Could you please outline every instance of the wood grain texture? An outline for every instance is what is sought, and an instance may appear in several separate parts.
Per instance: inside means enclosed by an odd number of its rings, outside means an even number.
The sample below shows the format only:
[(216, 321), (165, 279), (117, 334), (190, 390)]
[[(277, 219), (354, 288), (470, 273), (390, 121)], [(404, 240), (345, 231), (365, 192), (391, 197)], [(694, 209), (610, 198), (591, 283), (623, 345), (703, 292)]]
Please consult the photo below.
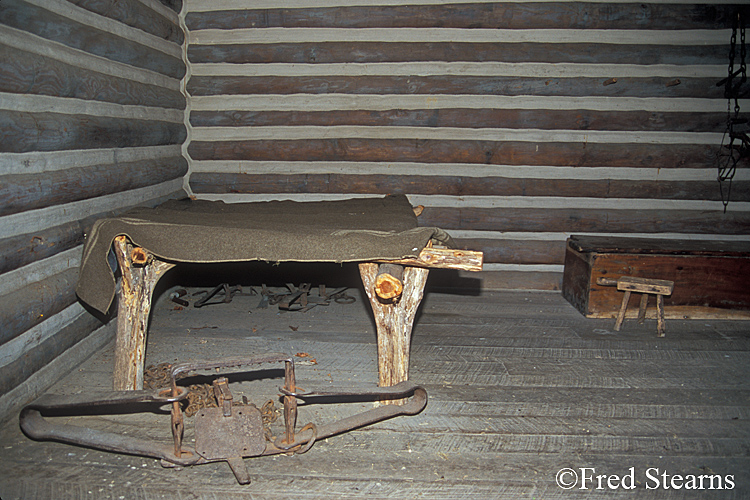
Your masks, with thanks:
[(649, 29), (657, 26), (665, 30), (688, 29), (721, 29), (730, 26), (735, 7), (729, 4), (618, 4), (617, 8), (605, 3), (581, 3), (541, 2), (506, 3), (496, 2), (471, 4), (350, 6), (322, 8), (271, 9), (195, 12), (187, 13), (186, 23), (189, 30), (285, 27), (321, 27), (354, 28), (378, 27), (395, 28), (422, 28), (426, 27), (504, 29), (553, 29), (562, 26), (573, 29)]
[(644, 254), (719, 256), (743, 257), (750, 253), (750, 241), (736, 240), (707, 240), (651, 238), (634, 237), (620, 238), (608, 236), (593, 236), (573, 235), (567, 240), (567, 245), (576, 252), (583, 253), (593, 252), (619, 254)]
[(322, 94), (326, 93), (423, 95), (434, 94), (504, 95), (509, 96), (535, 95), (542, 96), (573, 96), (689, 98), (722, 99), (724, 90), (716, 86), (716, 78), (687, 77), (680, 78), (680, 85), (667, 86), (675, 77), (632, 77), (617, 75), (617, 84), (604, 85), (610, 78), (580, 77), (566, 77), (465, 76), (344, 76), (334, 75), (322, 77), (318, 76), (281, 77), (275, 76), (226, 76), (222, 75), (202, 76), (197, 75), (190, 78), (186, 89), (194, 96), (258, 94)]
[(85, 231), (80, 221), (76, 221), (52, 227), (36, 233), (29, 233), (0, 240), (0, 274), (4, 273), (75, 247), (83, 243)]
[[(120, 209), (94, 213), (82, 219), (46, 228), (41, 230), (12, 237), (0, 239), (0, 274), (14, 270), (26, 265), (52, 256), (80, 245), (84, 240), (93, 225), (98, 219), (118, 216), (133, 207), (128, 206)], [(180, 192), (157, 198), (143, 201), (139, 206), (153, 207), (183, 194)]]
[(174, 109), (185, 109), (185, 98), (180, 92), (87, 70), (46, 57), (0, 45), (0, 91), (14, 93), (44, 95), (109, 102), (126, 105), (153, 106)]
[(310, 64), (404, 62), (416, 61), (481, 62), (494, 61), (514, 63), (540, 62), (545, 63), (630, 64), (672, 64), (691, 65), (714, 64), (726, 56), (726, 48), (722, 45), (706, 46), (678, 46), (613, 44), (601, 51), (602, 44), (594, 43), (498, 43), (420, 42), (324, 42), (318, 43), (229, 44), (190, 45), (187, 58), (193, 63), (232, 63), (236, 64), (281, 63), (306, 63)]
[(184, 35), (178, 24), (166, 18), (157, 12), (149, 8), (143, 3), (137, 0), (118, 0), (114, 2), (110, 0), (67, 0), (72, 3), (87, 10), (149, 33), (153, 35), (180, 45), (184, 42)]
[[(743, 234), (749, 229), (745, 205), (736, 205), (732, 214), (721, 215), (721, 190), (708, 174), (715, 170), (721, 132), (726, 127), (726, 112), (709, 104), (724, 102), (723, 89), (715, 86), (726, 63), (727, 37), (737, 12), (748, 8), (737, 4), (670, 4), (530, 2), (441, 3), (443, 2), (381, 2), (245, 6), (238, 2), (198, 6), (185, 17), (194, 39), (187, 54), (195, 69), (187, 87), (197, 105), (188, 118), (195, 131), (187, 151), (196, 162), (189, 182), (196, 195), (231, 200), (296, 196), (302, 199), (396, 193), (411, 195), (428, 207), (420, 222), (452, 230), (488, 232), (487, 238), (468, 238), (496, 269), (486, 283), (494, 287), (527, 286), (530, 282), (543, 289), (559, 289), (562, 275), (557, 271), (565, 261), (560, 241), (539, 240), (539, 233), (574, 231), (621, 233)], [(733, 187), (732, 202), (750, 202), (750, 191), (745, 178), (737, 178)], [(520, 233), (506, 241), (506, 231)]]
[[(307, 174), (280, 175), (274, 174), (244, 174), (196, 172), (191, 175), (191, 188), (197, 193), (295, 193), (406, 194), (462, 196), (549, 196), (603, 198), (635, 198), (689, 200), (721, 200), (721, 194), (715, 181), (669, 181), (598, 179), (587, 180), (577, 179), (556, 179), (411, 175)], [(735, 192), (734, 201), (750, 201), (750, 182), (736, 180), (733, 184)]]
[(494, 239), (483, 238), (453, 238), (459, 248), (475, 250), (483, 252), (485, 263), (544, 264), (562, 265), (564, 261), (565, 249), (565, 241), (559, 240)]
[[(0, 91), (2, 95), (0, 154), (4, 172), (0, 179), (4, 236), (0, 243), (0, 269), (8, 292), (0, 301), (0, 343), (4, 343), (0, 359), (2, 412), (35, 397), (107, 341), (114, 330), (102, 330), (100, 321), (76, 305), (78, 251), (94, 219), (125, 209), (121, 205), (148, 204), (169, 191), (167, 198), (174, 197), (175, 183), (188, 169), (178, 150), (166, 158), (164, 148), (136, 148), (140, 146), (179, 145), (187, 136), (181, 113), (187, 101), (179, 91), (179, 79), (186, 73), (179, 45), (184, 39), (176, 17), (153, 0), (78, 0), (66, 1), (4, 0), (0, 4), (0, 23), (3, 27), (0, 48)], [(166, 1), (174, 7), (182, 3)]]
[(348, 161), (447, 163), (468, 163), (494, 165), (551, 165), (585, 167), (676, 168), (715, 168), (716, 148), (708, 145), (569, 143), (502, 141), (480, 141), (417, 139), (381, 139), (340, 138), (336, 139), (266, 140), (226, 141), (216, 142), (192, 141), (187, 150), (194, 160)]
[(187, 171), (187, 162), (182, 156), (155, 160), (148, 160), (70, 169), (51, 172), (42, 174), (12, 175), (0, 177), (4, 181), (0, 188), (0, 195), (6, 201), (0, 209), (0, 215), (5, 215), (67, 203), (157, 184), (183, 176)]
[(750, 229), (750, 214), (746, 212), (731, 212), (723, 213), (718, 207), (715, 211), (692, 210), (660, 210), (567, 208), (552, 209), (530, 208), (478, 208), (426, 207), (420, 218), (420, 225), (439, 225), (445, 229), (504, 231), (612, 233), (673, 233), (712, 234), (747, 234)]
[(360, 263), (359, 267), (364, 289), (369, 299), (376, 325), (378, 346), (378, 379), (380, 387), (391, 386), (409, 379), (409, 362), (413, 322), (424, 293), (424, 287), (429, 273), (429, 269), (410, 267), (405, 267), (403, 278), (403, 292), (396, 302), (383, 302), (378, 296), (375, 290), (378, 271), (378, 264), (372, 263)]
[[(623, 294), (616, 288), (601, 285), (596, 281), (601, 278), (619, 279), (623, 276), (629, 276), (670, 281), (674, 283), (674, 290), (664, 300), (666, 306), (691, 306), (746, 310), (750, 309), (750, 297), (744, 279), (750, 272), (750, 255), (743, 257), (730, 256), (670, 255), (609, 254), (592, 252), (584, 255), (565, 257), (569, 261), (581, 259), (584, 264), (575, 266), (581, 274), (573, 274), (573, 267), (569, 270), (565, 279), (565, 294), (585, 315), (593, 317), (613, 317), (623, 300)], [(639, 297), (629, 297), (629, 307), (637, 310)]]
[(422, 250), (417, 258), (408, 258), (384, 261), (377, 262), (383, 262), (430, 269), (448, 269), (475, 272), (483, 270), (483, 253), (474, 249), (468, 250), (434, 247), (427, 246)]
[(555, 271), (538, 271), (521, 268), (513, 270), (484, 271), (478, 276), (467, 276), (468, 272), (456, 278), (447, 278), (442, 287), (437, 290), (449, 290), (457, 288), (471, 289), (481, 283), (482, 288), (495, 291), (504, 290), (531, 290), (552, 292), (561, 290), (563, 273)]
[(182, 60), (149, 47), (85, 25), (20, 0), (4, 0), (0, 6), (0, 22), (7, 25), (71, 47), (116, 61), (157, 72), (178, 79), (185, 75), (185, 66)]
[(74, 289), (78, 276), (78, 268), (72, 268), (34, 283), (18, 291), (7, 294), (0, 301), (0, 345), (5, 343), (14, 338), (53, 315), (68, 307), (76, 301)]
[(21, 357), (10, 363), (0, 367), (0, 395), (5, 394), (21, 384), (35, 373), (71, 347), (82, 340), (102, 325), (100, 320), (89, 314), (84, 314), (37, 346), (29, 350)]
[(18, 153), (33, 151), (57, 151), (62, 150), (131, 147), (178, 144), (186, 138), (186, 127), (181, 123), (174, 123), (105, 117), (90, 115), (70, 115), (54, 113), (32, 113), (0, 110), (0, 126), (6, 131), (0, 139), (0, 151)]
[(133, 248), (125, 236), (117, 236), (113, 244), (122, 277), (121, 287), (118, 297), (117, 332), (114, 361), (113, 387), (115, 391), (136, 390), (143, 390), (144, 366), (146, 342), (153, 290), (161, 276), (175, 265), (157, 260), (143, 266), (137, 266), (129, 259)]
[(704, 132), (716, 132), (726, 125), (726, 113), (692, 112), (617, 111), (534, 109), (496, 109), (443, 108), (439, 109), (344, 110), (324, 111), (245, 111), (241, 110), (213, 111), (190, 111), (190, 122), (193, 127), (234, 126), (339, 126), (343, 125), (384, 126), (486, 128), (500, 127), (505, 128), (557, 130), (666, 131)]
[[(648, 500), (664, 498), (664, 490), (646, 490), (643, 473), (650, 466), (680, 474), (734, 474), (739, 486), (733, 490), (704, 490), (699, 497), (713, 499), (745, 495), (750, 389), (747, 382), (748, 339), (745, 321), (670, 322), (670, 338), (656, 339), (652, 322), (621, 332), (611, 331), (611, 320), (586, 320), (557, 293), (429, 294), (424, 298), (412, 337), (410, 379), (425, 386), (431, 398), (423, 414), (398, 418), (319, 442), (304, 456), (254, 459), (252, 492), (237, 483), (226, 464), (207, 464), (176, 471), (162, 468), (158, 461), (27, 440), (13, 418), (0, 429), (0, 444), (14, 451), (0, 456), (0, 467), (18, 477), (0, 476), (4, 496), (45, 499), (71, 497), (106, 498), (111, 492), (137, 498), (193, 496), (270, 499), (303, 495), (312, 498), (429, 498), (447, 500), (467, 497), (509, 499), (539, 496), (553, 499), (567, 496), (554, 482), (561, 467), (593, 467), (599, 473), (634, 469), (641, 482), (633, 493)], [(250, 352), (308, 352), (319, 364), (297, 366), (298, 382), (307, 389), (339, 384), (355, 387), (373, 386), (376, 376), (374, 326), (368, 316), (366, 297), (360, 302), (310, 310), (294, 332), (289, 327), (290, 315), (253, 309), (251, 324), (259, 330), (248, 337), (248, 308), (256, 307), (257, 298), (240, 296), (216, 308), (174, 310), (168, 300), (155, 305), (147, 362), (229, 357), (240, 347)], [(86, 422), (98, 429), (163, 439), (169, 435), (168, 416), (156, 411), (94, 417)], [(52, 392), (73, 393), (82, 387), (109, 390), (112, 349), (110, 345), (62, 380)], [(262, 405), (267, 394), (276, 395), (279, 378), (264, 370), (261, 377), (230, 377), (232, 391)], [(300, 406), (300, 422), (328, 422), (371, 407), (364, 404), (313, 404)], [(586, 498), (607, 499), (613, 492), (588, 490)], [(195, 326), (216, 326), (196, 331)]]

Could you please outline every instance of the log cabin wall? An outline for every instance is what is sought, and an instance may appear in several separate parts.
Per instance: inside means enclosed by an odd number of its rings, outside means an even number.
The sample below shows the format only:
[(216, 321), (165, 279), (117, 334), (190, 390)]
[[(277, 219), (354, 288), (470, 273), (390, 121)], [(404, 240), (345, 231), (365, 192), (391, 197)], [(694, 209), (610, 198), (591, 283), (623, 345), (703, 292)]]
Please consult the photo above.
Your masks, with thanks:
[[(405, 192), (414, 204), (426, 206), (420, 223), (446, 228), (462, 246), (485, 251), (485, 287), (558, 289), (561, 281), (565, 240), (569, 234), (608, 234), (697, 239), (747, 239), (750, 232), (750, 192), (746, 168), (737, 171), (727, 212), (723, 211), (715, 161), (727, 118), (727, 100), (716, 82), (726, 76), (732, 20), (739, 5), (672, 1), (654, 3), (537, 1), (349, 0), (188, 0), (184, 11), (188, 39), (191, 189), (199, 198), (244, 201), (282, 198), (308, 200)], [(750, 102), (740, 101), (744, 115), (750, 108)]]
[(113, 337), (112, 322), (88, 313), (77, 301), (74, 291), (85, 234), (97, 218), (118, 213), (134, 205), (153, 204), (184, 193), (183, 184), (188, 165), (180, 150), (186, 136), (185, 99), (180, 87), (185, 70), (182, 54), (184, 35), (179, 25), (180, 1), (135, 0), (1, 0), (0, 9), (0, 235), (0, 414), (32, 397)]

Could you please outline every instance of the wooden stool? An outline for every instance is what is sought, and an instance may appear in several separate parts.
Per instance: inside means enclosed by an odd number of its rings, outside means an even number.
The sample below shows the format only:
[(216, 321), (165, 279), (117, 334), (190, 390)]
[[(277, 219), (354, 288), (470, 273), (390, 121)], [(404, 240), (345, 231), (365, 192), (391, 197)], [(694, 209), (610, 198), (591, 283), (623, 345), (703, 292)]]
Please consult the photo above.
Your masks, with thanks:
[(638, 293), (642, 294), (639, 307), (638, 320), (639, 324), (644, 323), (649, 293), (650, 294), (656, 295), (657, 319), (657, 337), (665, 337), (665, 331), (664, 306), (663, 295), (671, 295), (674, 287), (674, 281), (623, 276), (616, 280), (601, 278), (597, 279), (597, 284), (605, 286), (617, 286), (617, 289), (625, 292), (614, 328), (615, 332), (620, 330), (623, 323), (628, 303), (632, 292)]

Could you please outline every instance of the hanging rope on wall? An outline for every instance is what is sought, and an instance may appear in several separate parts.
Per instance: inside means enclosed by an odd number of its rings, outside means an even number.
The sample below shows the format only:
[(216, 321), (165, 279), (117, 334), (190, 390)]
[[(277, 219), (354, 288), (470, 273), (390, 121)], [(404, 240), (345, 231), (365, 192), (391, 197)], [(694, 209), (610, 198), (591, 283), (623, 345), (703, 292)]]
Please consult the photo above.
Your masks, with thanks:
[[(750, 138), (748, 134), (748, 118), (740, 118), (740, 110), (739, 99), (747, 93), (747, 89), (741, 88), (747, 82), (745, 28), (745, 21), (742, 8), (733, 19), (732, 33), (730, 41), (728, 76), (716, 84), (725, 87), (724, 94), (727, 101), (727, 123), (718, 155), (718, 178), (721, 197), (725, 213), (730, 199), (731, 191), (731, 184), (735, 174), (737, 166), (742, 159), (750, 157)], [(735, 70), (735, 59), (737, 55), (737, 37), (738, 31), (740, 36), (739, 57), (739, 68)]]

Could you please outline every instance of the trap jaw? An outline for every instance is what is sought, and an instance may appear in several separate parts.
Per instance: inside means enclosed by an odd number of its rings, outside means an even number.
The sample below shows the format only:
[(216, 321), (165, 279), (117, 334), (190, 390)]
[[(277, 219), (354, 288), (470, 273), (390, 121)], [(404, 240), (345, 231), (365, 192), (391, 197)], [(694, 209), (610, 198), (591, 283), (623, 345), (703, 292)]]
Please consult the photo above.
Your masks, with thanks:
[[(188, 466), (226, 460), (240, 484), (249, 484), (250, 478), (244, 458), (285, 453), (304, 453), (312, 447), (315, 441), (401, 415), (416, 415), (427, 405), (427, 394), (424, 389), (408, 381), (389, 387), (378, 387), (362, 391), (328, 389), (324, 391), (301, 392), (296, 386), (293, 358), (282, 354), (268, 355), (207, 362), (185, 363), (173, 366), (170, 375), (171, 388), (159, 391), (122, 391), (78, 394), (73, 396), (45, 395), (24, 408), (20, 415), (20, 426), (28, 437), (39, 440), (51, 440), (113, 452), (158, 458), (165, 467)], [(195, 447), (183, 444), (184, 417), (180, 402), (187, 397), (188, 389), (177, 385), (177, 377), (193, 371), (226, 368), (275, 362), (284, 362), (284, 385), (280, 390), (283, 396), (284, 434), (272, 440), (265, 437), (261, 411), (251, 405), (235, 404), (226, 377), (214, 379), (213, 388), (218, 407), (200, 409), (195, 418)], [(67, 414), (94, 414), (97, 408), (134, 403), (161, 405), (171, 402), (171, 428), (173, 448), (157, 442), (66, 424), (51, 424), (41, 414), (63, 411)], [(296, 431), (298, 400), (347, 398), (368, 399), (397, 399), (409, 395), (413, 396), (403, 405), (382, 405), (328, 424), (318, 425), (311, 423)]]

